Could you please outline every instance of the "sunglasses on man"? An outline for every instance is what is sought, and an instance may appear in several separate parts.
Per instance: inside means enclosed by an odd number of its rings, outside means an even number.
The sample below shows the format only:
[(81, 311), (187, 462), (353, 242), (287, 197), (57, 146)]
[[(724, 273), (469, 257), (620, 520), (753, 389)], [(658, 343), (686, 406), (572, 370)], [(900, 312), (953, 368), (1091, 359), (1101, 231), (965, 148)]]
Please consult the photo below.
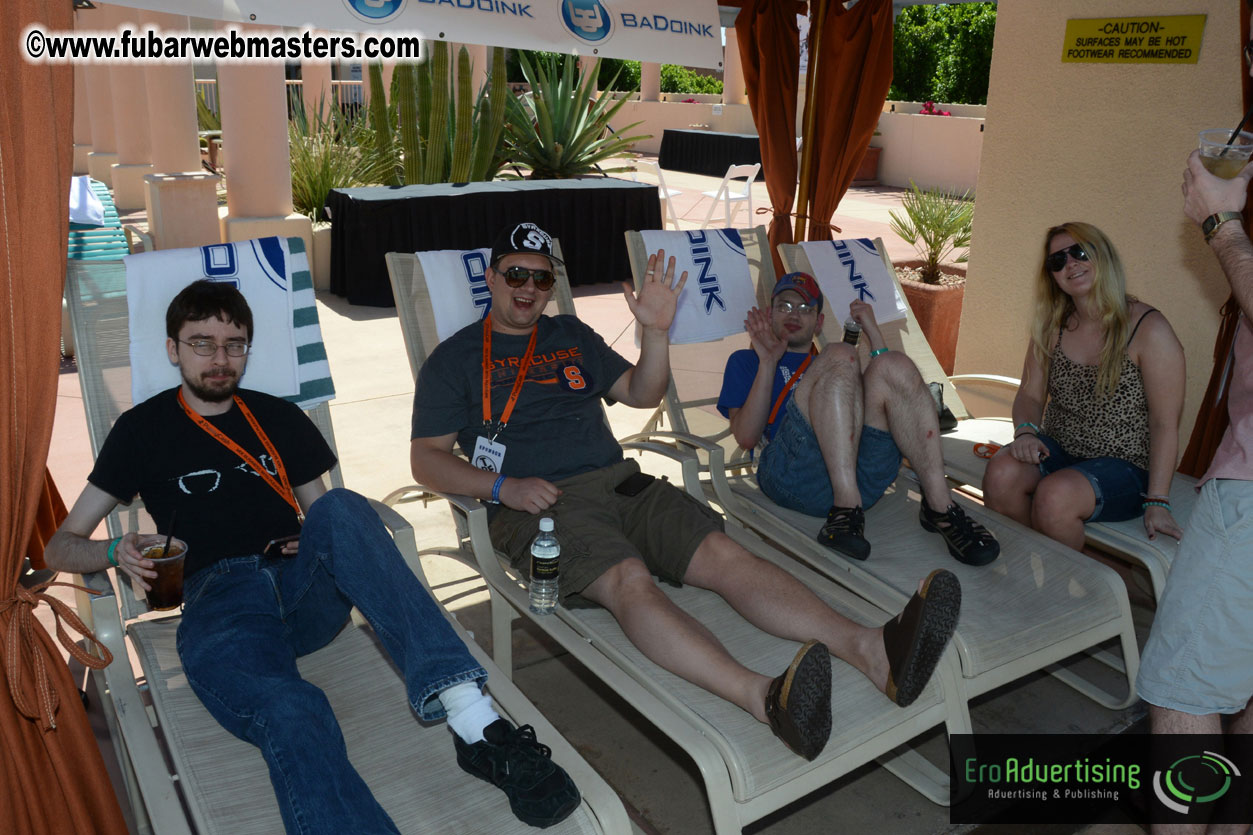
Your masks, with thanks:
[(546, 291), (552, 288), (556, 279), (554, 272), (546, 269), (530, 269), (518, 266), (513, 266), (501, 272), (508, 286), (515, 288), (519, 288), (525, 285), (528, 279), (532, 279), (537, 290)]
[(1058, 272), (1066, 266), (1068, 256), (1077, 261), (1085, 262), (1089, 260), (1088, 254), (1081, 244), (1075, 243), (1069, 247), (1050, 253), (1045, 260), (1045, 266), (1051, 272)]

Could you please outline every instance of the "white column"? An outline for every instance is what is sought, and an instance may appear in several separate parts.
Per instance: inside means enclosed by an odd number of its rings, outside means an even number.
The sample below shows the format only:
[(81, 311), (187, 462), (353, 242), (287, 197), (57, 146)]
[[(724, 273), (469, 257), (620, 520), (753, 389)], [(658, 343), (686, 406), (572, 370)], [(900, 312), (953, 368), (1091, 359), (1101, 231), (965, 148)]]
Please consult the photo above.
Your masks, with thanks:
[[(145, 65), (147, 98), (152, 154), (152, 172), (144, 177), (145, 202), (150, 233), (158, 250), (205, 245), (221, 242), (216, 190), (218, 177), (202, 169), (198, 138), (194, 71), (191, 61)], [(142, 22), (169, 32), (181, 32), (190, 29), (188, 17), (145, 11)]]
[[(91, 125), (91, 150), (88, 156), (88, 171), (91, 177), (112, 186), (112, 165), (117, 162), (117, 149), (113, 113), (110, 69), (107, 65), (90, 64), (83, 67), (87, 107)], [(75, 11), (75, 30), (84, 31), (109, 29), (108, 16), (102, 8)]]
[(307, 251), (313, 252), (310, 219), (292, 212), (290, 161), (288, 142), (284, 70), (281, 64), (252, 64), (222, 63), (218, 68), (223, 144), (229, 163), (227, 167), (227, 205), (225, 214), (220, 213), (222, 241), (234, 241), (270, 235), (299, 236), (305, 239)]
[(743, 105), (747, 104), (746, 89), (736, 31), (733, 27), (725, 29), (726, 39), (723, 70), (724, 86), (723, 100), (724, 104), (734, 104)]
[[(144, 205), (144, 176), (151, 172), (151, 138), (148, 114), (145, 69), (141, 64), (118, 64), (111, 68), (110, 76), (118, 159), (113, 166), (112, 187), (115, 201), (120, 212), (141, 209)], [(138, 31), (139, 16), (136, 10), (111, 5), (107, 10), (111, 27), (126, 25)]]
[(654, 62), (641, 62), (641, 101), (661, 101), (661, 81), (660, 76), (661, 64)]
[(88, 90), (86, 82), (87, 67), (77, 63), (73, 68), (74, 80), (74, 112), (73, 135), (74, 146), (73, 161), (73, 173), (77, 175), (89, 174), (89, 155), (92, 149), (92, 133), (91, 118), (88, 100)]

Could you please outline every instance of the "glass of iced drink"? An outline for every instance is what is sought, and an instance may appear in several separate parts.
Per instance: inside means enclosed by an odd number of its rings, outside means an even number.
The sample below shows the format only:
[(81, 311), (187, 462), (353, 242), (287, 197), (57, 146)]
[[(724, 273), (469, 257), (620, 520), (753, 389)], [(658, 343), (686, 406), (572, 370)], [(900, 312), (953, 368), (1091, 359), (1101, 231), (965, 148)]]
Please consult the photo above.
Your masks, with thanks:
[(183, 570), (187, 547), (185, 542), (176, 538), (171, 541), (168, 555), (165, 551), (165, 537), (160, 537), (158, 541), (141, 548), (142, 557), (153, 562), (158, 577), (149, 580), (150, 589), (146, 593), (148, 604), (152, 610), (161, 611), (174, 609), (181, 605), (183, 597)]
[(1253, 154), (1253, 133), (1240, 131), (1230, 145), (1226, 144), (1231, 135), (1230, 131), (1223, 129), (1213, 129), (1199, 132), (1199, 145), (1202, 164), (1212, 173), (1221, 178), (1230, 179), (1238, 175), (1248, 162)]

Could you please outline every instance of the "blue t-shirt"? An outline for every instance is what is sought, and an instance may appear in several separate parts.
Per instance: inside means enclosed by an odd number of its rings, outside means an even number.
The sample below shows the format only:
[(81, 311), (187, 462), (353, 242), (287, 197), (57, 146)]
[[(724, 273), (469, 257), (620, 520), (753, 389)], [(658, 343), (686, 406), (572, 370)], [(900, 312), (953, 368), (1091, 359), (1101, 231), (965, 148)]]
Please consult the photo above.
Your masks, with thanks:
[[(729, 409), (741, 408), (745, 403), (759, 367), (759, 357), (752, 348), (738, 350), (731, 354), (725, 368), (722, 387), (717, 404), (718, 411), (725, 417), (729, 417)], [(806, 359), (808, 352), (786, 351), (778, 363), (771, 388), (771, 406), (775, 402), (786, 383)], [(766, 426), (763, 433), (763, 443), (772, 440), (781, 421), (787, 404), (794, 390), (794, 385), (780, 406), (775, 422)]]

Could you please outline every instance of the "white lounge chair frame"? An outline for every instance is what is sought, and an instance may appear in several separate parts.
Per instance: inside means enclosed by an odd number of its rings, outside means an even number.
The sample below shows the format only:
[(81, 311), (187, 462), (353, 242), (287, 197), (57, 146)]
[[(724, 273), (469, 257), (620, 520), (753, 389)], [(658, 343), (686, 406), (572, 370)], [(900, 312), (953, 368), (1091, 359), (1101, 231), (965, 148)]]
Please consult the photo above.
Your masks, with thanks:
[[(1003, 548), (999, 560), (988, 567), (967, 567), (950, 558), (938, 536), (922, 531), (917, 519), (919, 497), (907, 497), (910, 482), (901, 480), (867, 515), (867, 535), (875, 547), (871, 558), (863, 563), (843, 558), (817, 542), (814, 536), (824, 521), (779, 507), (761, 492), (742, 452), (736, 449), (727, 421), (711, 411), (716, 399), (682, 401), (672, 378), (665, 400), (642, 434), (629, 440), (675, 443), (706, 456), (708, 479), (704, 489), (723, 511), (809, 566), (889, 611), (901, 608), (912, 593), (919, 577), (936, 567), (956, 572), (963, 585), (963, 612), (952, 642), (961, 661), (963, 694), (967, 700), (1117, 637), (1124, 659), (1099, 657), (1128, 676), (1126, 696), (1112, 695), (1064, 666), (1049, 670), (1061, 680), (1109, 708), (1123, 708), (1135, 701), (1134, 684), (1139, 656), (1125, 588), (1112, 570), (1007, 519), (962, 499), (964, 510), (995, 532)], [(740, 231), (752, 273), (756, 273), (758, 304), (768, 305), (775, 278), (764, 227)], [(626, 232), (633, 273), (642, 277), (647, 255), (640, 232)], [(839, 329), (843, 316), (827, 310), (828, 318)], [(657, 431), (664, 415), (674, 432)], [(693, 419), (704, 437), (693, 437)], [(1034, 614), (1024, 608), (1026, 601), (1036, 603)], [(1079, 588), (1083, 596), (1070, 597)]]
[[(917, 363), (926, 380), (943, 382), (945, 386), (945, 403), (959, 420), (957, 428), (942, 434), (942, 443), (946, 474), (963, 492), (982, 499), (981, 485), (987, 461), (974, 453), (975, 444), (990, 442), (1003, 446), (1013, 439), (1013, 423), (1010, 417), (971, 418), (960, 396), (960, 388), (988, 385), (1016, 392), (1021, 381), (1006, 376), (978, 373), (946, 375), (913, 317), (912, 310), (907, 310), (907, 325), (884, 332), (893, 349), (903, 350)], [(1149, 573), (1155, 597), (1160, 598), (1178, 543), (1173, 538), (1163, 535), (1152, 541), (1147, 539), (1141, 517), (1120, 522), (1097, 522), (1084, 525), (1087, 545), (1142, 566)], [(1196, 479), (1176, 472), (1170, 490), (1173, 516), (1185, 528), (1196, 498)], [(783, 245), (779, 254), (789, 270), (813, 271), (800, 245)]]
[[(114, 656), (114, 662), (92, 677), (95, 697), (103, 707), (139, 832), (163, 835), (223, 833), (227, 835), (269, 835), (283, 828), (265, 764), (259, 752), (221, 728), (188, 687), (174, 646), (178, 616), (150, 617), (126, 575), (110, 570), (82, 576), (92, 594), (78, 593), (79, 614)], [(353, 621), (329, 646), (299, 660), (303, 676), (326, 691), (351, 750), (353, 763), (403, 832), (472, 831), (530, 832), (531, 828), (515, 819), (500, 791), (462, 772), (457, 766), (450, 732), (443, 722), (424, 727), (408, 707), (403, 683), (371, 630)], [(70, 262), (66, 292), (79, 348), (78, 361), (93, 455), (97, 453), (115, 418), (131, 404), (125, 269), (122, 261)], [(585, 802), (556, 829), (563, 832), (631, 833), (630, 823), (618, 797), (451, 618), (451, 624), (489, 674), (488, 688), (500, 712), (519, 724), (531, 724), (578, 785)], [(373, 501), (408, 564), (427, 589), (411, 526), (395, 512)], [(126, 512), (126, 522), (116, 510), (107, 520), (110, 537), (142, 526), (138, 498)], [(308, 412), (334, 450), (329, 408), (324, 402)], [(338, 465), (331, 472), (332, 486), (343, 486)], [(131, 663), (143, 669), (143, 683), (136, 682)]]
[[(852, 667), (837, 661), (833, 664), (833, 735), (825, 751), (812, 764), (787, 751), (762, 724), (737, 707), (657, 667), (634, 648), (607, 610), (558, 608), (553, 616), (531, 616), (524, 582), (491, 543), (485, 506), (468, 496), (444, 495), (453, 511), (459, 542), (438, 552), (480, 571), (490, 591), (494, 656), (501, 669), (512, 669), (512, 625), (519, 616), (527, 617), (683, 749), (694, 760), (704, 781), (716, 833), (737, 833), (749, 823), (875, 759), (937, 803), (947, 803), (948, 780), (946, 774), (912, 750), (899, 748), (925, 731), (943, 723), (948, 733), (970, 733), (968, 714), (949, 697), (959, 672), (951, 651), (945, 655), (921, 698), (906, 710), (894, 706)], [(748, 624), (715, 594), (689, 587), (675, 589), (663, 584), (665, 593), (714, 632), (740, 662), (773, 676), (794, 653), (798, 644), (767, 635)], [(416, 255), (389, 253), (387, 262), (414, 377), (438, 342), (434, 329), (422, 326), (425, 286)], [(889, 615), (781, 554), (731, 520), (726, 532), (755, 554), (793, 573), (835, 608), (864, 625), (885, 622)], [(656, 443), (626, 444), (627, 449), (662, 454), (682, 462), (684, 490), (704, 503), (705, 498), (697, 479), (696, 458)], [(558, 271), (557, 300), (569, 295), (564, 272)]]

